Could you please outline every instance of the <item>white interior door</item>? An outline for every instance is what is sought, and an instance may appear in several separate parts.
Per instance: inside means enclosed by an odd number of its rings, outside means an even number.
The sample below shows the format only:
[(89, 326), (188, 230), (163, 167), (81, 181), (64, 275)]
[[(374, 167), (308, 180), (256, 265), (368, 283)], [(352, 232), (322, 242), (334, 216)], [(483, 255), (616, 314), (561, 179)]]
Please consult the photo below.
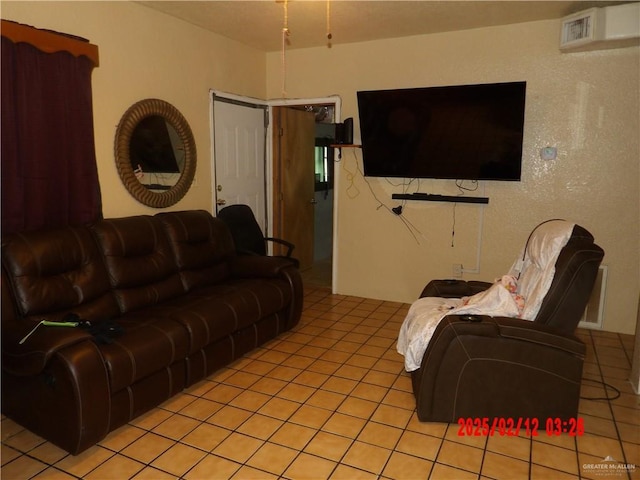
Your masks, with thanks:
[(215, 171), (214, 200), (217, 212), (226, 205), (239, 204), (246, 204), (251, 207), (262, 230), (266, 233), (267, 216), (266, 211), (265, 162), (265, 148), (267, 123), (266, 106), (227, 99), (214, 95), (213, 107), (214, 167)]

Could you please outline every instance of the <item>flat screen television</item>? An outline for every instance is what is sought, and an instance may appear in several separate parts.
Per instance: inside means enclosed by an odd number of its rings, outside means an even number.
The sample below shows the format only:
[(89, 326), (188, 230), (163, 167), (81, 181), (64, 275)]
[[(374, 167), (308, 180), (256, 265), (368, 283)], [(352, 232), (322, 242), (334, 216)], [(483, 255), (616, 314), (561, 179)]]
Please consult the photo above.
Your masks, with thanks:
[(521, 179), (522, 148), (525, 104), (526, 82), (501, 83), (369, 91), (358, 91), (357, 95), (365, 176), (376, 177), (431, 178), (444, 179), (517, 181)]

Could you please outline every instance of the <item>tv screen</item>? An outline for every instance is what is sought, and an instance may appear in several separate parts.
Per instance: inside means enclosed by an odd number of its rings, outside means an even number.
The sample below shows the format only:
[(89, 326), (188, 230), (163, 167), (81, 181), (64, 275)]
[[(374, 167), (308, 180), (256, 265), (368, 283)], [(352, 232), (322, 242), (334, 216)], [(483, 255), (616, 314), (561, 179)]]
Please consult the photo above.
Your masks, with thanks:
[(490, 180), (519, 181), (521, 176), (521, 168), (526, 82), (505, 83), (368, 91), (357, 92), (359, 114), (365, 176), (378, 177), (429, 178), (471, 180)]

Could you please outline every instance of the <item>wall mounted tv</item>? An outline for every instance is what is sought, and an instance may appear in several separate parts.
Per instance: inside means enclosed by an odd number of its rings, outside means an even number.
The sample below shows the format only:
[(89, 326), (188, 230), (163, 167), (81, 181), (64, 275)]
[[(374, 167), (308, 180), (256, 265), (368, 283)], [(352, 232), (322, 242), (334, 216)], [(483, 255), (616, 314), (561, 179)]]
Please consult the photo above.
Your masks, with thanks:
[(416, 88), (357, 92), (363, 157), (364, 175), (372, 177), (436, 178), (445, 179), (519, 181), (521, 176), (522, 151), (526, 82)]

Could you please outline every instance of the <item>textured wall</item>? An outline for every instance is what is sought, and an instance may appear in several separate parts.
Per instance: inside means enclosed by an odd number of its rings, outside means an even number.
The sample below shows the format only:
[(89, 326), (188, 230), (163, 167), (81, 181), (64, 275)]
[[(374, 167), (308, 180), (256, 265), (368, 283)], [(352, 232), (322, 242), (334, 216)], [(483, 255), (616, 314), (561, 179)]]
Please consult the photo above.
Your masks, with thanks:
[[(389, 211), (400, 202), (391, 199), (392, 192), (417, 191), (457, 195), (458, 191), (453, 181), (423, 180), (404, 187), (398, 180), (362, 178), (360, 150), (344, 151), (335, 196), (338, 219), (336, 252), (337, 270), (335, 289), (340, 293), (407, 302), (414, 300), (427, 280), (452, 276), (452, 263), (461, 263), (467, 268), (476, 268), (479, 227), (482, 223), (482, 245), (479, 274), (465, 274), (464, 278), (490, 280), (507, 271), (533, 226), (549, 218), (566, 218), (581, 224), (590, 230), (607, 253), (604, 262), (610, 267), (604, 329), (634, 333), (639, 286), (639, 130), (639, 47), (614, 50), (567, 54), (558, 52), (559, 21), (543, 21), (515, 25), (321, 48), (288, 51), (287, 58), (287, 89), (289, 98), (340, 95), (342, 99), (342, 118), (355, 117), (355, 138), (359, 138), (356, 90), (498, 82), (527, 80), (527, 96), (522, 181), (517, 183), (482, 182), (477, 193), (490, 197), (489, 206), (443, 203), (407, 202), (400, 218)], [(279, 97), (282, 72), (280, 54), (268, 55), (268, 96)], [(541, 161), (538, 150), (548, 145), (558, 147), (557, 161)]]
[(195, 137), (198, 159), (195, 183), (184, 198), (170, 209), (177, 210), (196, 208), (211, 210), (212, 205), (209, 89), (215, 89), (260, 98), (265, 97), (265, 57), (263, 53), (133, 2), (83, 2), (8, 2), (2, 1), (2, 18), (84, 37), (99, 47), (100, 66), (94, 70), (92, 77), (96, 153), (103, 200), (103, 211), (105, 218), (157, 212), (139, 203), (124, 188), (116, 170), (113, 150), (115, 130), (121, 117), (130, 105), (145, 98), (158, 98), (173, 104), (188, 121)]

